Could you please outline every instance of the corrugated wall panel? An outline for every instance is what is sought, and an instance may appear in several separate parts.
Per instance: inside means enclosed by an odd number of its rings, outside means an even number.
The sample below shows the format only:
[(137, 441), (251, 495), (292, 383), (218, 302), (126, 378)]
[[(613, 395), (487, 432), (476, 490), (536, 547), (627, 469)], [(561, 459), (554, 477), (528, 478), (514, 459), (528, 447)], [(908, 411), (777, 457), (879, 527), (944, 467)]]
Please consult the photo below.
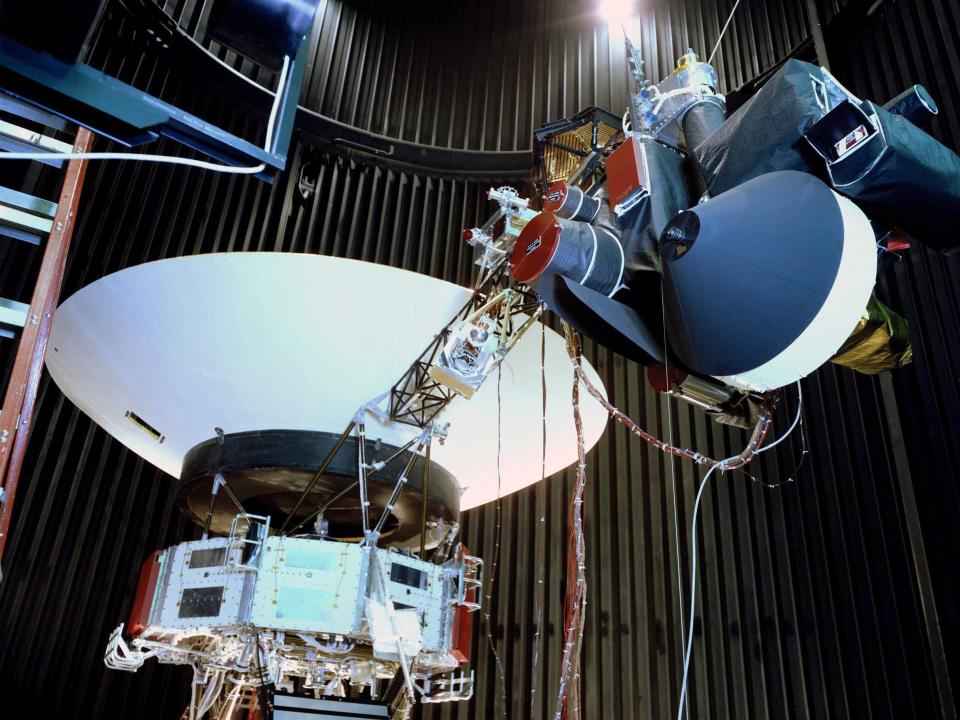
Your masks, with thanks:
[[(960, 257), (946, 258), (918, 247), (911, 250), (880, 281), (880, 296), (892, 306), (902, 310), (911, 322), (916, 358), (909, 372), (892, 374), (887, 391), (899, 409), (903, 436), (900, 451), (914, 488), (920, 539), (925, 543), (927, 566), (920, 565), (919, 572), (930, 572), (935, 598), (931, 605), (942, 628), (941, 652), (945, 652), (956, 692), (960, 676), (960, 538), (956, 522), (960, 511), (960, 491), (956, 482), (960, 465)], [(940, 106), (940, 113), (931, 123), (930, 132), (954, 149), (960, 147), (960, 4), (954, 0), (932, 0), (925, 2), (888, 2), (866, 5), (849, 2), (834, 9), (847, 31), (848, 41), (831, 44), (831, 69), (844, 84), (883, 102), (914, 83), (924, 84)], [(943, 232), (956, 237), (960, 230), (944, 227)]]
[[(531, 132), (544, 122), (574, 113), (591, 103), (614, 110), (626, 106), (628, 82), (623, 42), (617, 35), (610, 41), (606, 25), (596, 17), (595, 3), (578, 0), (538, 0), (521, 3), (499, 0), (483, 3), (418, 2), (410, 5), (364, 0), (357, 2), (326, 1), (322, 6), (322, 25), (313, 46), (315, 61), (308, 83), (307, 103), (325, 115), (372, 132), (421, 143), (471, 149), (518, 150), (530, 147)], [(741, 3), (742, 21), (732, 28), (717, 58), (724, 89), (734, 89), (790, 52), (807, 37), (803, 2), (789, 2), (774, 10), (755, 0)], [(733, 3), (687, 1), (662, 3), (645, 24), (642, 49), (649, 76), (659, 81), (675, 66), (676, 59), (692, 45), (703, 57), (709, 54)]]
[[(956, 653), (956, 494), (957, 263), (915, 250), (880, 283), (885, 297), (910, 317), (918, 350), (914, 366), (879, 381), (829, 366), (804, 382), (807, 456), (794, 481), (773, 489), (763, 486), (790, 477), (800, 460), (800, 435), (748, 470), (718, 477), (706, 493), (697, 548), (701, 561), (689, 716), (701, 718), (931, 718), (944, 716), (943, 670), (936, 654), (936, 639)], [(134, 676), (105, 670), (99, 660), (107, 635), (128, 611), (140, 562), (150, 550), (195, 533), (172, 507), (172, 484), (96, 428), (45, 381), (0, 592), (0, 687), (33, 700), (40, 713), (68, 717), (176, 717), (183, 705), (186, 674), (154, 665)], [(310, 48), (314, 58), (301, 104), (367, 130), (427, 144), (470, 149), (525, 149), (539, 123), (595, 103), (617, 112), (627, 100), (623, 49), (591, 15), (593, 2), (574, 0), (472, 3), (325, 0)], [(143, 165), (91, 167), (65, 294), (117, 269), (154, 259), (198, 252), (268, 250), (326, 253), (390, 264), (467, 283), (471, 257), (458, 231), (483, 219), (489, 210), (479, 185), (342, 162), (301, 144), (286, 175), (273, 188), (248, 179)], [(700, 474), (687, 463), (672, 462), (612, 424), (588, 459), (587, 524), (589, 598), (583, 669), (586, 717), (667, 718), (675, 716), (681, 652), (681, 609), (686, 607), (689, 519)], [(464, 539), (493, 569), (499, 514), (500, 552), (490, 608), (491, 634), (505, 671), (502, 683), (480, 626), (475, 637), (477, 696), (471, 703), (430, 709), (425, 715), (447, 718), (553, 717), (561, 649), (567, 502), (574, 477), (566, 473), (465, 516)], [(883, 99), (914, 77), (930, 83), (944, 110), (935, 130), (956, 148), (960, 100), (944, 66), (956, 41), (943, 20), (957, 17), (955, 1), (925, 0), (876, 13), (867, 29), (848, 43), (831, 40), (833, 70), (853, 91)], [(686, 406), (668, 405), (645, 385), (640, 367), (588, 344), (586, 351), (617, 405), (654, 432), (718, 458), (735, 453), (745, 441), (743, 433), (720, 427)], [(718, 56), (724, 90), (732, 90), (772, 65), (808, 38), (806, 3), (743, 0)], [(645, 24), (643, 50), (651, 77), (660, 78), (689, 44), (707, 55), (734, 0), (671, 2)], [(143, 63), (125, 64), (125, 79), (180, 92), (176, 78)], [(4, 256), (1, 290), (23, 292), (23, 269), (30, 257)], [(295, 186), (300, 164), (307, 160), (318, 168), (318, 192), (305, 202)], [(186, 28), (199, 28), (203, 8), (188, 0), (164, 5)], [(790, 391), (776, 418), (781, 432), (797, 407)], [(931, 601), (945, 627), (946, 639), (930, 633)], [(116, 62), (101, 40), (97, 55), (106, 67)], [(905, 43), (920, 28), (937, 42)], [(247, 73), (252, 68), (225, 51), (221, 56)], [(530, 428), (530, 442), (540, 443), (540, 428)]]

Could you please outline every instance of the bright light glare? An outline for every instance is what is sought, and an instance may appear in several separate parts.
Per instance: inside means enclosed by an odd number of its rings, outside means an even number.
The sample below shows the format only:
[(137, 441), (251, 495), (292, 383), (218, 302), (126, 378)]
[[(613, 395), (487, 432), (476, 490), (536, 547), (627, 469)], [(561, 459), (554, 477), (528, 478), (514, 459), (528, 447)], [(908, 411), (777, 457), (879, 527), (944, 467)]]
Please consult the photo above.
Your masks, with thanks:
[(636, 4), (635, 0), (600, 0), (598, 7), (598, 14), (612, 27), (618, 27), (626, 23), (636, 10)]

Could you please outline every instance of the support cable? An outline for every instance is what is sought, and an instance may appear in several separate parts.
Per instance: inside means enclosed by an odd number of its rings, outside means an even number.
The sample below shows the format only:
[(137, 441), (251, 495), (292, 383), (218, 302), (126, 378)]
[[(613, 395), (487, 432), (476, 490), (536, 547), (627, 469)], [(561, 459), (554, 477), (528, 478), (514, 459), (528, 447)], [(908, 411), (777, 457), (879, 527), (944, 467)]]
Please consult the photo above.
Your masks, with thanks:
[(722, 29), (717, 41), (707, 61), (708, 65), (712, 64), (713, 59), (717, 52), (724, 36), (728, 28), (741, 1), (742, 0), (736, 0), (727, 19), (725, 24)]
[[(357, 480), (359, 487), (362, 521), (362, 535), (365, 539), (369, 530), (369, 508), (370, 504), (368, 495), (367, 484), (365, 448), (366, 443), (365, 436), (365, 424), (361, 418), (358, 422), (357, 427), (357, 465), (358, 469)], [(358, 414), (362, 416), (364, 412), (362, 409)]]
[(229, 498), (235, 505), (240, 515), (249, 520), (249, 516), (242, 503), (226, 479), (221, 472), (217, 472), (214, 477), (213, 484), (202, 536), (203, 540), (207, 538), (209, 533), (214, 514), (219, 488), (223, 487)]
[(415, 451), (411, 456), (404, 469), (401, 473), (387, 502), (376, 524), (365, 537), (372, 537), (375, 542), (395, 505), (408, 481), (408, 477), (417, 459), (427, 443), (430, 441), (430, 430), (428, 427), (425, 438), (422, 435)]
[(421, 560), (426, 560), (427, 508), (428, 510), (430, 480), (431, 444), (428, 443), (425, 448), (425, 453), (423, 465), (421, 487), (422, 502), (421, 517), (420, 550), (419, 556)]
[(214, 478), (211, 490), (209, 502), (201, 539), (206, 540), (208, 537), (211, 525), (214, 515), (214, 510), (222, 476), (218, 473)]

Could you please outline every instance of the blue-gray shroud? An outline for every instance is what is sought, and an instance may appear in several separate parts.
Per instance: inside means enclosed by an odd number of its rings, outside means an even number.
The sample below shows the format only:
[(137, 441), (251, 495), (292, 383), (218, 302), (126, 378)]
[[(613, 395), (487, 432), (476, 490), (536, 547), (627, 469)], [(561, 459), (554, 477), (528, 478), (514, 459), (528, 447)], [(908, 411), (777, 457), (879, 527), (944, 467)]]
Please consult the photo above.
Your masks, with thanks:
[(819, 67), (790, 59), (761, 89), (719, 127), (714, 134), (695, 149), (695, 154), (711, 195), (718, 195), (760, 175), (781, 170), (813, 172), (819, 158), (803, 137), (803, 132), (825, 114), (819, 105), (828, 100), (831, 107), (847, 99), (847, 95), (827, 82), (828, 76)]
[(753, 179), (675, 217), (661, 237), (660, 253), (663, 266), (664, 304), (669, 345), (686, 367), (707, 375), (732, 377), (762, 366), (790, 346), (815, 319), (837, 280), (845, 241), (845, 225), (834, 193), (822, 182), (805, 172), (776, 172)]
[(865, 161), (861, 178), (849, 185), (833, 184), (834, 189), (861, 204), (864, 210), (898, 226), (924, 244), (948, 252), (960, 246), (960, 157), (904, 117), (893, 114), (870, 102), (862, 102), (847, 92), (823, 68), (791, 59), (763, 88), (696, 149), (696, 156), (711, 194), (715, 196), (762, 174), (782, 170), (798, 170), (827, 178), (827, 163), (803, 136), (830, 111), (847, 101), (856, 104), (868, 115), (876, 115), (884, 141), (878, 148), (852, 154), (843, 162)]
[(655, 193), (647, 193), (627, 212), (617, 219), (604, 202), (594, 225), (616, 228), (624, 253), (625, 269), (623, 281), (630, 288), (619, 292), (613, 298), (557, 274), (547, 273), (536, 282), (535, 290), (547, 307), (582, 334), (626, 357), (645, 365), (664, 360), (660, 281), (657, 258), (658, 238), (669, 221), (692, 204), (687, 182), (687, 169), (684, 156), (652, 139), (642, 138), (637, 141), (643, 145), (645, 185), (656, 189)]
[(834, 188), (839, 192), (853, 198), (867, 211), (898, 227), (928, 246), (947, 252), (960, 248), (960, 157), (901, 115), (896, 115), (869, 101), (865, 101), (860, 108), (867, 114), (874, 117), (879, 126), (880, 142), (829, 163)]
[[(642, 294), (644, 289), (649, 290), (654, 286), (637, 289), (635, 294), (641, 297), (638, 302), (627, 290), (628, 298), (615, 300), (558, 274), (548, 273), (539, 278), (535, 288), (539, 298), (555, 313), (578, 332), (621, 355), (644, 365), (664, 361), (664, 349), (658, 333), (662, 336), (662, 327), (651, 322), (654, 318), (640, 316), (635, 307), (649, 307), (655, 302), (659, 313), (659, 298), (650, 297), (651, 293)], [(653, 273), (646, 273), (650, 280), (656, 281), (656, 289), (659, 290), (659, 277)]]
[(658, 239), (665, 226), (677, 214), (695, 204), (688, 187), (688, 169), (683, 155), (650, 138), (638, 138), (634, 141), (640, 144), (645, 162), (642, 167), (645, 177), (641, 178), (646, 188), (654, 190), (645, 194), (632, 208), (613, 221), (618, 230), (625, 257), (625, 268), (628, 274), (659, 269), (656, 260)]

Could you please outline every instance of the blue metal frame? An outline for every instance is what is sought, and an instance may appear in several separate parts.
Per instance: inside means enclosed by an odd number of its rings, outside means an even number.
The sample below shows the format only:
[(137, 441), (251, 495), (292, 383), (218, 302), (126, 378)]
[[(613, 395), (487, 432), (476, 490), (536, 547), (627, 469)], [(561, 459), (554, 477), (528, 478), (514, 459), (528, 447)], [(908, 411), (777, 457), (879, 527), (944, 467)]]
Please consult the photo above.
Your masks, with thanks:
[(0, 91), (65, 118), (126, 146), (143, 145), (165, 136), (232, 166), (252, 166), (264, 164), (267, 168), (256, 176), (270, 183), (285, 168), (300, 91), (303, 81), (309, 40), (305, 37), (295, 59), (291, 61), (277, 118), (273, 149), (269, 152), (208, 122), (82, 63), (69, 64), (0, 36)]

